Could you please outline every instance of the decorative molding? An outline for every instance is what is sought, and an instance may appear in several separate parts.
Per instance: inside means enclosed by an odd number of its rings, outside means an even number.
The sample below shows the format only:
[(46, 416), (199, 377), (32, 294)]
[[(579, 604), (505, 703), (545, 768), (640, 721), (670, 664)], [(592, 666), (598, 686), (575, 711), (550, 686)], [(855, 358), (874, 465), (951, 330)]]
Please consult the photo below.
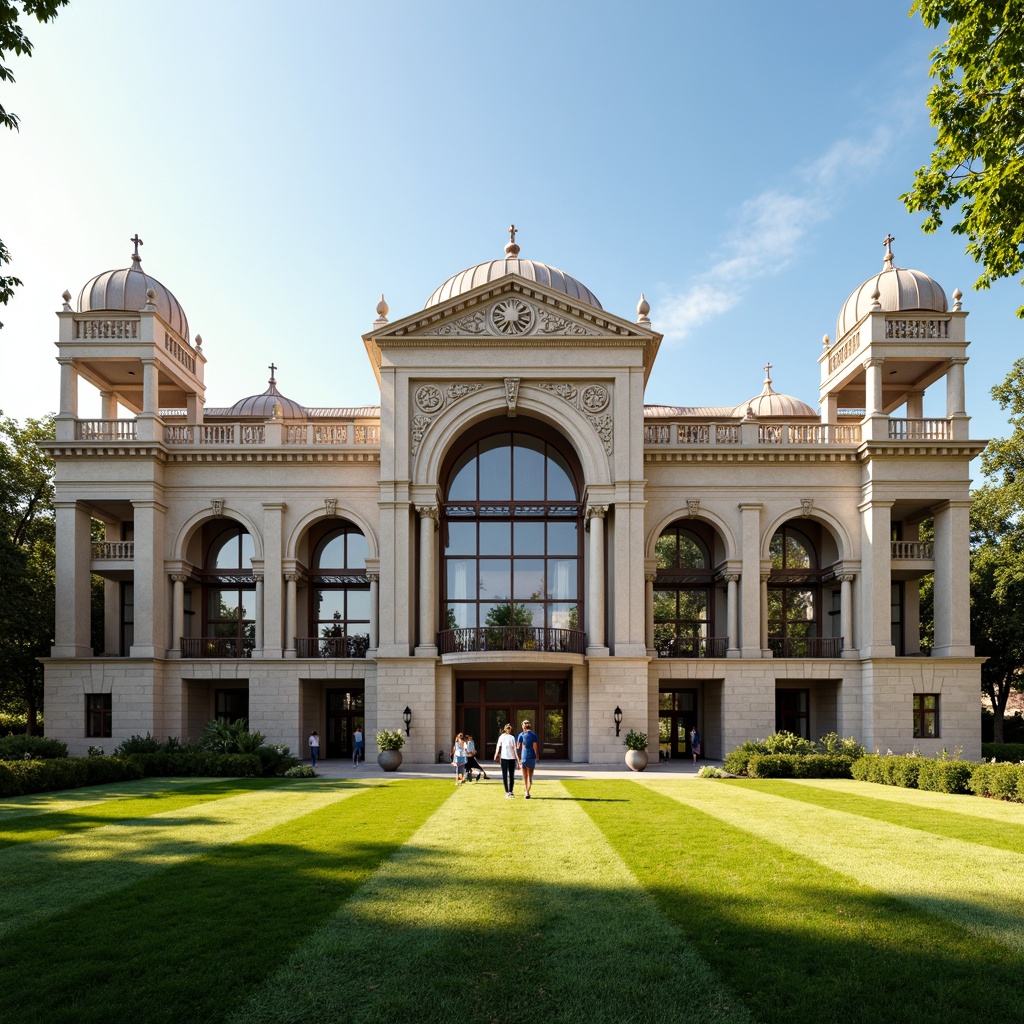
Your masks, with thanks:
[(610, 401), (610, 393), (603, 385), (592, 384), (583, 387), (580, 396), (581, 407), (587, 414), (597, 414), (603, 412), (607, 407)]
[(723, 574), (722, 578), (725, 582), (730, 583), (737, 583), (740, 578), (740, 574), (737, 572), (728, 572)]
[(652, 583), (656, 581), (657, 577), (657, 572), (654, 570), (645, 570), (644, 577), (645, 583)]
[(417, 389), (414, 396), (415, 403), (421, 411), (429, 415), (435, 414), (443, 408), (445, 402), (444, 395), (438, 386), (431, 384), (424, 384)]
[(803, 515), (806, 516), (810, 515), (814, 503), (813, 498), (805, 497), (800, 500), (801, 507)]
[(185, 583), (189, 581), (191, 577), (187, 574), (177, 573), (172, 573), (170, 576), (171, 581), (178, 583)]
[(379, 582), (380, 575), (379, 570), (367, 570), (366, 575), (369, 583), (375, 583)]
[(606, 455), (611, 455), (614, 447), (614, 426), (611, 413), (606, 411), (612, 400), (611, 389), (601, 384), (576, 384), (565, 382), (546, 382), (535, 385), (555, 395), (574, 407), (586, 417), (602, 442)]
[(447, 322), (433, 329), (422, 332), (424, 336), (435, 336), (482, 335), (486, 333), (486, 315), (481, 309), (471, 314)]
[(700, 503), (700, 499), (687, 499), (687, 516), (692, 517), (699, 513)]
[(327, 498), (324, 500), (325, 512), (328, 517), (334, 518), (337, 514), (337, 509), (338, 499), (334, 498)]
[(417, 505), (416, 510), (421, 519), (429, 519), (433, 521), (435, 530), (439, 527), (439, 509), (437, 505), (429, 505), (421, 506)]
[(538, 314), (540, 334), (560, 334), (568, 336), (583, 336), (593, 335), (597, 333), (587, 329), (582, 324), (542, 309)]
[(577, 396), (578, 390), (576, 386), (568, 383), (543, 383), (536, 385), (548, 391), (567, 402), (574, 404)]
[(225, 503), (224, 499), (212, 499), (210, 503), (214, 516), (222, 517)]
[(252, 575), (256, 583), (259, 584), (264, 582), (264, 571), (254, 571)]
[[(466, 336), (475, 338), (486, 335), (498, 338), (517, 338), (533, 334), (571, 338), (595, 338), (600, 336), (600, 331), (584, 325), (568, 315), (535, 305), (524, 298), (521, 289), (515, 287), (514, 294), (504, 293), (502, 297), (486, 306), (419, 332), (417, 336), (447, 338)], [(606, 323), (602, 319), (602, 326), (622, 334), (620, 326)], [(538, 295), (533, 297), (547, 304), (551, 299)]]
[(414, 403), (422, 412), (413, 416), (410, 426), (410, 446), (411, 454), (415, 455), (432, 421), (446, 406), (480, 390), (487, 385), (478, 382), (470, 383), (457, 382), (450, 384), (442, 390), (441, 386), (433, 384), (424, 384), (417, 388), (413, 396)]
[(839, 581), (843, 583), (853, 583), (856, 578), (855, 574), (851, 573), (843, 573), (838, 576)]
[(585, 518), (588, 524), (592, 518), (604, 519), (607, 515), (608, 505), (588, 505), (585, 514)]
[(509, 416), (513, 418), (516, 414), (516, 406), (518, 398), (520, 385), (520, 378), (504, 378), (505, 395)]
[(536, 313), (532, 306), (517, 296), (508, 296), (490, 306), (488, 320), (495, 333), (501, 336), (512, 337), (529, 333), (536, 321)]

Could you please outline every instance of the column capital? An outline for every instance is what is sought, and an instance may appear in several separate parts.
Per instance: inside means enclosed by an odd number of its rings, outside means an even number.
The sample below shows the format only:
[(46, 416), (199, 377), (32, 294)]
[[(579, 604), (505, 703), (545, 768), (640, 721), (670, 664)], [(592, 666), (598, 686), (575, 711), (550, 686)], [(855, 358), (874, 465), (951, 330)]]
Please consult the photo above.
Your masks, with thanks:
[(415, 508), (417, 513), (421, 519), (428, 519), (432, 520), (436, 529), (439, 525), (439, 507), (435, 504), (431, 505), (416, 505)]
[(301, 571), (295, 570), (291, 570), (283, 573), (283, 576), (286, 582), (291, 583), (299, 583), (304, 579), (304, 575)]
[(367, 578), (370, 583), (375, 583), (379, 582), (380, 575), (379, 570), (373, 571), (368, 570), (366, 574)]
[(177, 583), (184, 583), (188, 582), (190, 578), (189, 575), (181, 573), (171, 573), (170, 576), (171, 581)]
[(724, 574), (723, 574), (722, 578), (725, 582), (730, 583), (737, 583), (740, 579), (740, 574), (737, 572), (729, 572)]
[(648, 583), (652, 583), (656, 581), (657, 577), (657, 571), (647, 570), (644, 574), (644, 580)]
[(884, 357), (873, 356), (863, 361), (862, 366), (866, 369), (874, 367), (881, 367), (884, 363)]
[(605, 519), (609, 506), (605, 504), (595, 504), (586, 506), (585, 519), (589, 522), (590, 519), (595, 518)]

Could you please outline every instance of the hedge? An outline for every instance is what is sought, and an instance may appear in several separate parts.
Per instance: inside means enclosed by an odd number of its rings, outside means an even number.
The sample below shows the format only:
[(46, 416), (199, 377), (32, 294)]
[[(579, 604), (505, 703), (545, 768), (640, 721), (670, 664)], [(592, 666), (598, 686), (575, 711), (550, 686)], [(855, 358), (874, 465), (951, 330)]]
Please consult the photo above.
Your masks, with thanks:
[(956, 794), (965, 794), (970, 792), (970, 783), (973, 770), (978, 766), (973, 763), (959, 760), (923, 759), (918, 771), (917, 786), (918, 790)]
[(146, 777), (260, 777), (263, 773), (263, 763), (257, 754), (223, 754), (200, 752), (196, 753), (154, 753), (129, 755), (127, 759), (139, 766)]
[(876, 755), (864, 756), (854, 763), (852, 773), (853, 779), (885, 785), (891, 785), (906, 788), (917, 788), (920, 766), (928, 759), (916, 756), (904, 755)]
[(995, 760), (1001, 762), (1011, 762), (1018, 763), (1024, 760), (1024, 743), (982, 743), (982, 755), (985, 761)]
[(1019, 764), (999, 763), (993, 764), (989, 763), (975, 766), (968, 786), (976, 795), (1017, 802), (1024, 802), (1024, 765)]
[(753, 778), (851, 778), (852, 758), (840, 755), (824, 754), (754, 754), (747, 759), (746, 773)]
[(68, 756), (67, 745), (63, 742), (38, 736), (14, 735), (9, 735), (0, 738), (0, 760), (16, 760), (28, 754), (35, 759), (64, 758)]

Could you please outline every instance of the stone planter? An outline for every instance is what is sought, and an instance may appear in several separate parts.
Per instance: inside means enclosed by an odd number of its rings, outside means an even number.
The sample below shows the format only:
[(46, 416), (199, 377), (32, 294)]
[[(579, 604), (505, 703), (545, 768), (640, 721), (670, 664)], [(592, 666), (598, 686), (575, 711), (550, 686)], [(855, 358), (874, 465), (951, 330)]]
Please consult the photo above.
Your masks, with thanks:
[(625, 757), (625, 761), (628, 767), (633, 771), (643, 771), (647, 766), (649, 762), (648, 754), (646, 750), (627, 750)]
[(380, 752), (377, 757), (378, 764), (385, 772), (392, 772), (397, 770), (401, 764), (403, 759), (401, 751), (393, 750), (386, 750)]

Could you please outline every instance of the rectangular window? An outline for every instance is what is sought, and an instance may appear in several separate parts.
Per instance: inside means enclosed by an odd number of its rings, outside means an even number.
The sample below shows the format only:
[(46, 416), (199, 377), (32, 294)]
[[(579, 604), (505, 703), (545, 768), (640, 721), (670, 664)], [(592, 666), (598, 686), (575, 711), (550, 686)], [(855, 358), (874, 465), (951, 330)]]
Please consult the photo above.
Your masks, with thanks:
[(112, 695), (108, 693), (85, 694), (86, 706), (86, 736), (90, 738), (108, 738), (112, 736)]
[(914, 738), (936, 738), (940, 737), (939, 720), (939, 694), (913, 694)]
[(241, 719), (248, 719), (249, 709), (249, 693), (247, 689), (238, 688), (220, 689), (215, 691), (215, 718), (231, 723)]
[(776, 731), (787, 731), (806, 739), (810, 739), (809, 704), (809, 689), (776, 689)]

